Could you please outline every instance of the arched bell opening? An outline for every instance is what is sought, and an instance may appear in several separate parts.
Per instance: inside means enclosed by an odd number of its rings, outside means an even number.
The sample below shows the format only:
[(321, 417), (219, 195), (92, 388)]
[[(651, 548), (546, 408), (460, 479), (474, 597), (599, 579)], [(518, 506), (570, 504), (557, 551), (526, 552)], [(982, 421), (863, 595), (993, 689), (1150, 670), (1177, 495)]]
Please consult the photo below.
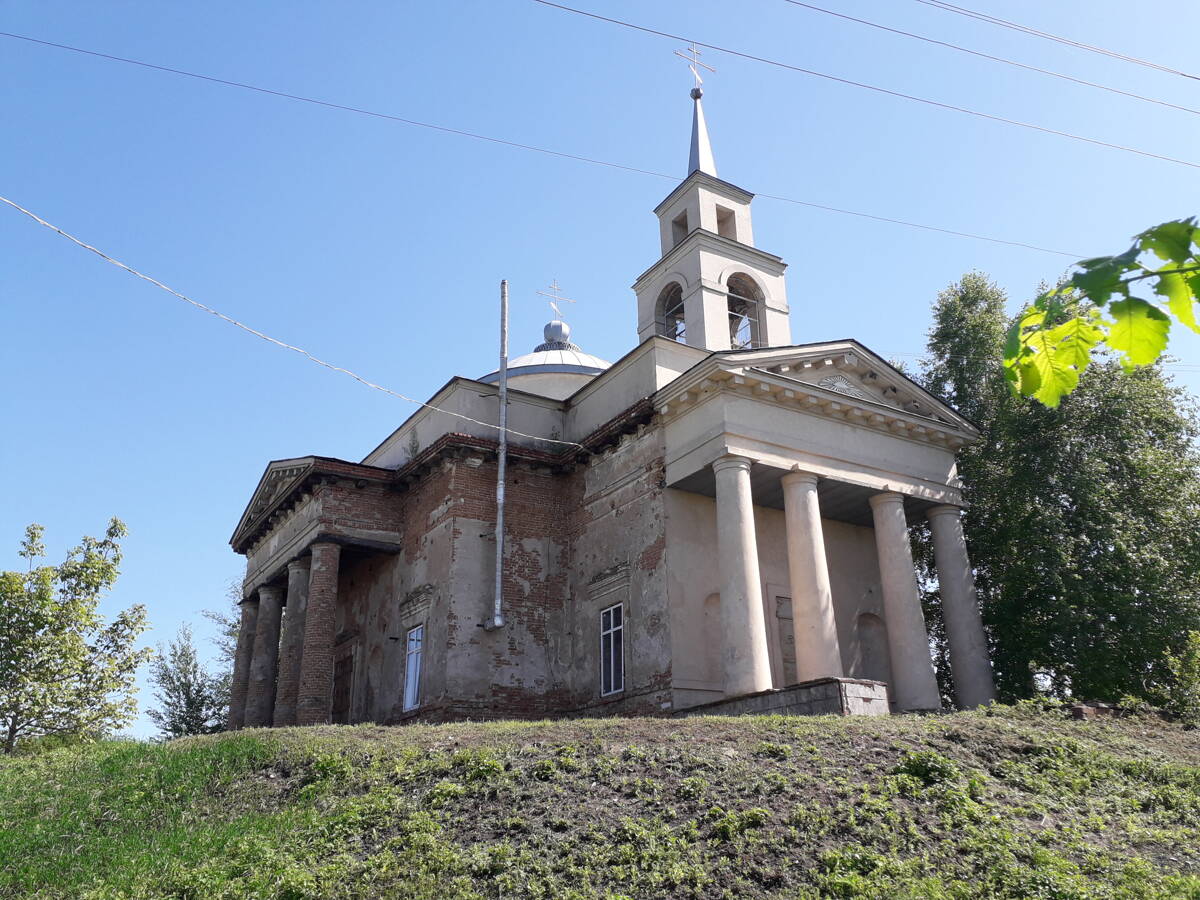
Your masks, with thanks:
[(727, 287), (730, 345), (732, 349), (749, 349), (763, 346), (760, 323), (764, 298), (763, 292), (751, 277), (743, 273), (735, 273), (728, 278)]
[(682, 286), (677, 282), (672, 282), (663, 288), (656, 302), (656, 334), (681, 343), (686, 343), (686, 325)]

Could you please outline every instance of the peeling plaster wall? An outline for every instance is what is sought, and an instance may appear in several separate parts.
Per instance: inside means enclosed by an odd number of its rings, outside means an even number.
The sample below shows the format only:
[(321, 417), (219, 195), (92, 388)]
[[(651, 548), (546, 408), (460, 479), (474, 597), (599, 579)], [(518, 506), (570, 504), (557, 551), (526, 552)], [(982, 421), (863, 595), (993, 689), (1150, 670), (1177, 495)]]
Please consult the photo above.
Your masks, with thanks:
[(456, 717), (500, 717), (544, 715), (554, 707), (549, 698), (557, 689), (548, 667), (547, 645), (559, 627), (550, 620), (563, 607), (565, 582), (563, 567), (567, 537), (564, 522), (562, 475), (541, 466), (510, 460), (506, 478), (504, 628), (487, 630), (493, 612), (495, 564), (496, 466), (495, 458), (469, 457), (455, 461), (452, 486), (453, 550), (451, 562), (450, 641), (453, 651), (448, 672), (448, 710)]
[[(401, 552), (393, 554), (373, 553), (344, 548), (339, 575), (339, 600), (337, 609), (335, 657), (335, 707), (341, 690), (349, 692), (349, 721), (397, 722), (415, 716), (437, 718), (446, 704), (446, 675), (449, 640), (448, 595), (452, 525), (445, 503), (450, 480), (450, 468), (441, 466), (410, 486), (406, 493), (390, 495), (390, 503), (398, 524)], [(402, 708), (407, 630), (419, 625), (425, 626), (420, 689), (421, 708), (407, 714)], [(351, 658), (351, 687), (339, 686), (337, 673), (345, 677), (346, 663), (339, 670), (338, 661)]]
[[(671, 623), (667, 605), (667, 538), (663, 491), (663, 431), (657, 427), (647, 427), (623, 439), (617, 447), (593, 458), (577, 474), (580, 481), (574, 540), (570, 560), (570, 607), (567, 623), (570, 631), (569, 704), (577, 711), (592, 714), (656, 714), (671, 709)], [(619, 602), (625, 603), (625, 691), (610, 697), (600, 697), (600, 611)]]
[[(666, 489), (668, 584), (671, 618), (674, 702), (677, 709), (721, 699), (724, 693), (720, 657), (721, 628), (715, 500), (702, 495)], [(875, 615), (882, 622), (880, 584), (873, 529), (823, 518), (825, 544), (845, 676), (863, 678), (891, 673), (871, 634), (863, 641), (858, 625), (861, 614)], [(774, 687), (789, 684), (787, 663), (794, 660), (794, 650), (790, 645), (790, 592), (784, 512), (755, 506), (755, 524)]]

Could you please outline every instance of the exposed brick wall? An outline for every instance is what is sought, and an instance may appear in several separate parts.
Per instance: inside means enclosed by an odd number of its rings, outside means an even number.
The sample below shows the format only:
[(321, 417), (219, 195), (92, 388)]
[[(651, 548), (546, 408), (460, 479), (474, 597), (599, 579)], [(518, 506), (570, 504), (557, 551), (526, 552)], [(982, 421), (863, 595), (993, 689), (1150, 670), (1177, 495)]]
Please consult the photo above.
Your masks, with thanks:
[[(666, 528), (663, 496), (665, 463), (662, 431), (652, 422), (627, 435), (578, 471), (578, 498), (571, 508), (571, 577), (572, 629), (578, 636), (574, 656), (582, 663), (569, 705), (573, 711), (590, 715), (652, 715), (667, 712), (672, 698), (670, 624), (665, 575)], [(625, 691), (609, 697), (599, 696), (599, 611), (616, 602), (625, 603)], [(606, 590), (615, 578), (618, 586)]]
[(321, 542), (312, 545), (308, 604), (305, 619), (305, 632), (301, 664), (300, 686), (297, 699), (296, 720), (298, 725), (326, 724), (330, 721), (332, 697), (335, 628), (339, 561), (341, 548), (337, 544)]
[[(510, 458), (506, 491), (506, 549), (503, 594), (504, 629), (487, 631), (493, 603), (496, 458), (485, 441), (476, 439), (456, 448), (449, 442), (400, 472), (394, 482), (328, 477), (311, 489), (322, 536), (378, 534), (399, 552), (344, 545), (335, 580), (318, 561), (337, 549), (333, 543), (315, 543), (297, 712), (299, 725), (329, 721), (335, 659), (353, 658), (353, 689), (349, 701), (350, 719), (395, 722), (558, 715), (663, 714), (671, 700), (670, 621), (665, 585), (664, 461), (661, 432), (652, 422), (572, 466), (549, 455), (516, 453)], [(599, 609), (618, 601), (626, 604), (626, 679), (623, 693), (599, 697)], [(403, 712), (404, 631), (419, 621), (426, 624), (420, 710)], [(616, 585), (598, 593), (596, 585), (608, 578)]]
[(564, 674), (555, 663), (566, 627), (564, 612), (568, 602), (567, 579), (573, 476), (534, 461), (511, 460), (507, 471), (505, 523), (506, 538), (503, 601), (504, 629), (491, 633), (480, 627), (491, 618), (493, 603), (497, 464), (494, 457), (478, 457), (455, 460), (450, 488), (454, 523), (454, 593), (452, 642), (464, 665), (451, 680), (454, 689), (447, 699), (446, 714), (461, 717), (538, 717), (562, 710), (569, 695)]

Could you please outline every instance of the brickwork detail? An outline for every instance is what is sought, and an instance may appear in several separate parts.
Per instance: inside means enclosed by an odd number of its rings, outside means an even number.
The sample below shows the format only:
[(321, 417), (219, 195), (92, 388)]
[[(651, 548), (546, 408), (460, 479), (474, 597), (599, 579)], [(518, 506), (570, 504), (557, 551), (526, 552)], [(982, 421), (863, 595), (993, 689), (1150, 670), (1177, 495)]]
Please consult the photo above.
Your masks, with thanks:
[[(331, 721), (336, 659), (342, 658), (336, 701), (348, 721), (396, 722), (565, 715), (660, 715), (670, 710), (672, 700), (661, 430), (653, 425), (633, 423), (631, 435), (614, 434), (601, 451), (575, 461), (534, 453), (514, 455), (508, 469), (502, 630), (489, 631), (482, 627), (491, 617), (494, 570), (496, 460), (486, 441), (443, 442), (435, 455), (422, 454), (420, 466), (406, 466), (393, 482), (332, 476), (307, 485), (293, 512), (260, 538), (263, 553), (279, 553), (305, 529), (314, 534), (306, 609), (295, 603), (294, 559), (289, 566), (289, 598), (281, 644), (275, 724), (319, 724)], [(608, 698), (599, 695), (599, 604), (626, 603), (626, 690)], [(417, 623), (426, 626), (419, 708), (403, 711), (403, 635)], [(590, 586), (604, 571), (625, 571), (618, 594), (595, 595)], [(261, 561), (259, 573), (283, 563)]]
[(312, 544), (308, 602), (306, 611), (300, 682), (297, 700), (296, 725), (328, 724), (331, 716), (332, 700), (335, 626), (339, 567), (341, 548), (337, 543), (319, 542)]
[(305, 557), (288, 564), (288, 583), (279, 658), (277, 688), (273, 724), (277, 726), (295, 725), (296, 719), (296, 704), (298, 696), (310, 573), (310, 559)]

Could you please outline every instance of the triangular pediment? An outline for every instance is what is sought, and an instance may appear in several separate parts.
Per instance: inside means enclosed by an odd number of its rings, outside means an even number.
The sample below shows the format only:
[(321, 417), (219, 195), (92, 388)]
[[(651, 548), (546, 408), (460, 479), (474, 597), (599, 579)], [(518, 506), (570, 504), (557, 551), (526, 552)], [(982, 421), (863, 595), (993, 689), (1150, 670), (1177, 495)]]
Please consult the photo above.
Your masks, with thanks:
[(740, 351), (717, 355), (722, 368), (753, 369), (790, 379), (854, 400), (866, 401), (937, 421), (974, 434), (978, 429), (954, 409), (918, 385), (885, 360), (855, 340), (842, 341), (782, 348)]
[(866, 347), (852, 340), (784, 347), (714, 353), (660, 391), (654, 399), (660, 414), (682, 414), (690, 405), (721, 391), (741, 391), (761, 402), (801, 408), (810, 413), (837, 418), (918, 440), (957, 448), (978, 438), (979, 431), (971, 422)]
[(235, 530), (231, 543), (237, 545), (241, 536), (246, 532), (254, 529), (263, 518), (269, 515), (280, 499), (288, 493), (291, 487), (301, 480), (312, 470), (315, 460), (312, 456), (294, 459), (275, 461), (268, 465), (255, 490)]

